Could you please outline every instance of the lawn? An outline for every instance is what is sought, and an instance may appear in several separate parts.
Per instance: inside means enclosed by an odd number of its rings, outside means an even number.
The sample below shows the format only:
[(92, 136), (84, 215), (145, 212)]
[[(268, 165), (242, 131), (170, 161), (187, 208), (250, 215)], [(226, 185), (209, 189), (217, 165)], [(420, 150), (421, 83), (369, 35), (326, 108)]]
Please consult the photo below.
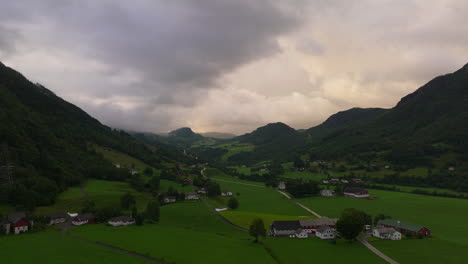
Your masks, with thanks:
[[(328, 177), (327, 175), (318, 173), (314, 173), (307, 171), (286, 171), (285, 173), (280, 176), (281, 177), (292, 179), (297, 179), (301, 178), (304, 180), (308, 180), (319, 181)], [(339, 175), (335, 175), (333, 176), (337, 176)]]
[[(425, 254), (428, 261), (423, 263), (458, 263), (456, 262), (447, 262), (445, 255), (450, 254), (454, 256), (463, 256), (468, 259), (468, 251), (459, 251), (459, 248), (468, 246), (468, 230), (465, 225), (468, 220), (468, 200), (428, 196), (405, 193), (376, 190), (370, 190), (371, 196), (376, 196), (379, 198), (375, 200), (356, 199), (345, 197), (335, 197), (331, 198), (317, 197), (299, 199), (303, 204), (323, 215), (331, 217), (338, 217), (343, 209), (348, 208), (356, 208), (364, 211), (372, 215), (383, 213), (394, 218), (426, 226), (431, 229), (434, 238), (429, 240), (420, 240), (414, 239), (400, 243), (401, 241), (382, 243), (380, 241), (372, 242), (379, 248), (380, 244), (386, 247), (382, 249), (392, 257), (395, 256), (396, 260), (402, 263), (409, 263), (421, 254), (417, 249), (426, 245)], [(413, 244), (415, 248), (407, 246)]]
[(65, 263), (70, 264), (96, 263), (105, 264), (151, 263), (142, 259), (117, 252), (107, 248), (84, 242), (65, 236), (53, 231), (36, 233), (28, 233), (17, 236), (12, 235), (0, 238), (0, 255), (2, 259), (2, 263), (10, 263), (25, 264), (36, 263), (59, 264)]
[(114, 164), (120, 164), (121, 167), (126, 168), (134, 168), (140, 171), (140, 172), (144, 170), (146, 168), (151, 166), (148, 165), (140, 160), (130, 156), (126, 154), (112, 149), (99, 146), (94, 146), (94, 148), (97, 152), (102, 154), (104, 158), (110, 161)]
[(115, 228), (103, 225), (89, 225), (71, 230), (71, 233), (94, 240), (107, 243), (158, 258), (163, 258), (180, 264), (191, 263), (275, 263), (273, 259), (261, 245), (253, 243), (249, 238), (248, 234), (237, 230), (222, 222), (200, 201), (192, 201), (168, 205), (161, 208), (161, 220), (159, 224), (147, 224), (143, 226), (133, 226), (122, 228)]
[(327, 263), (372, 264), (387, 263), (359, 243), (350, 243), (343, 241), (339, 241), (334, 245), (326, 241), (321, 240), (317, 238), (301, 239), (277, 238), (267, 238), (264, 243), (269, 247), (277, 258), (279, 263), (303, 264), (314, 263)]
[(227, 175), (216, 169), (206, 169), (205, 174), (215, 180), (221, 185), (222, 190), (234, 192), (234, 194), (239, 193), (240, 195), (235, 197), (239, 200), (239, 207), (235, 210), (240, 211), (264, 214), (283, 215), (294, 215), (301, 216), (306, 215), (308, 213), (288, 199), (281, 195), (274, 189), (265, 187), (264, 183), (257, 183), (241, 180)]

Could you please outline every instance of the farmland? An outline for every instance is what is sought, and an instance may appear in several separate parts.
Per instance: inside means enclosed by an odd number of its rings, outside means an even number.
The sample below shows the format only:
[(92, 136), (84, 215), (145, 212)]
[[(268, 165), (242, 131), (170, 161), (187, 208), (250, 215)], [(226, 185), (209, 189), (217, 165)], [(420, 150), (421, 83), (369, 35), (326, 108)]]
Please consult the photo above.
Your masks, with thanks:
[[(460, 256), (468, 257), (467, 251), (459, 251), (460, 248), (468, 246), (468, 231), (464, 228), (465, 224), (468, 219), (468, 214), (465, 208), (468, 208), (468, 200), (428, 196), (405, 193), (376, 190), (371, 190), (371, 194), (379, 198), (375, 200), (370, 200), (356, 199), (344, 197), (335, 197), (331, 198), (317, 197), (300, 199), (301, 203), (315, 210), (321, 214), (331, 217), (338, 217), (344, 208), (356, 208), (364, 211), (372, 215), (383, 213), (394, 218), (423, 225), (429, 227), (432, 231), (434, 237), (429, 239), (419, 240), (414, 239), (410, 240), (396, 241), (376, 241), (372, 242), (379, 250), (382, 245), (382, 251), (402, 263), (411, 263), (411, 259), (415, 260), (416, 255), (428, 261), (423, 263), (442, 263), (450, 260), (443, 256), (449, 255)], [(423, 244), (430, 248), (430, 250), (417, 251), (418, 248), (424, 248)], [(446, 262), (444, 263), (458, 263), (456, 262)]]
[[(150, 262), (131, 256), (92, 244), (84, 242), (65, 236), (53, 231), (36, 233), (30, 233), (18, 236), (0, 237), (0, 255), (5, 263), (15, 263), (22, 264), (37, 263), (60, 264), (66, 263), (71, 264), (93, 263), (112, 264), (125, 264), (129, 263), (142, 264)], [(24, 254), (26, 249), (28, 254)]]

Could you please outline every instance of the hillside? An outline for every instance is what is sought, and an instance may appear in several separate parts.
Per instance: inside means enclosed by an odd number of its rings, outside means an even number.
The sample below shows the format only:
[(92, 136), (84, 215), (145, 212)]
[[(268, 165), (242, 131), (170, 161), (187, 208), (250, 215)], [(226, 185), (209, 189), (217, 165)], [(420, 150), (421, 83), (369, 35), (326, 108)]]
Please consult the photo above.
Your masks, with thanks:
[(229, 133), (215, 132), (204, 132), (206, 133), (201, 133), (199, 134), (205, 137), (208, 137), (218, 139), (229, 139), (237, 136), (234, 134)]
[[(95, 152), (92, 146), (96, 145), (116, 150), (137, 158), (154, 167), (159, 167), (161, 162), (168, 159), (159, 152), (150, 149), (126, 133), (105, 126), (82, 110), (57, 96), (52, 92), (41, 85), (32, 83), (19, 73), (0, 63), (0, 142), (2, 146), (0, 161), (3, 169), (1, 172), (2, 200), (21, 206), (30, 208), (39, 205), (49, 204), (53, 202), (57, 194), (69, 186), (78, 184), (89, 177), (124, 179), (129, 176), (127, 170), (118, 170), (109, 162), (103, 159), (101, 155)], [(11, 170), (7, 171), (5, 165), (10, 166)]]

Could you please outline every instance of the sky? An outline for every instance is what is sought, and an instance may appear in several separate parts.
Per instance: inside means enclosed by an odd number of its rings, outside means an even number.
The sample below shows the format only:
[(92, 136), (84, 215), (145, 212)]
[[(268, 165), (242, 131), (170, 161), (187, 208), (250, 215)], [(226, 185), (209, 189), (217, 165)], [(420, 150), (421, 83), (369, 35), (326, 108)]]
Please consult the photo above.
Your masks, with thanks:
[(405, 95), (412, 92), (436, 76), (454, 71), (468, 63), (468, 2), (461, 0), (319, 0), (313, 1), (249, 0), (43, 0), (2, 1), (0, 8), (0, 61), (24, 74), (28, 78), (45, 86), (61, 97), (75, 104), (103, 123), (114, 128), (151, 132), (165, 132), (182, 127), (189, 127), (198, 132), (227, 132), (242, 134), (271, 122), (283, 122), (295, 128), (308, 128), (319, 124), (334, 113), (354, 107), (392, 107)]

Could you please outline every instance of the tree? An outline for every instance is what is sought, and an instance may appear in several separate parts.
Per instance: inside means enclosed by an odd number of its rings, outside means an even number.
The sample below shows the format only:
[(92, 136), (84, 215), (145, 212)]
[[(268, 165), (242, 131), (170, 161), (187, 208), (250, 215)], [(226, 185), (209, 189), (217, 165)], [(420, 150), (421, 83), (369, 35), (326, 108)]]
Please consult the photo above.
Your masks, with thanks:
[(266, 235), (266, 229), (265, 229), (263, 220), (260, 218), (255, 218), (249, 228), (249, 234), (255, 238), (254, 242), (258, 242), (258, 237), (260, 236), (265, 237)]
[(149, 167), (146, 167), (143, 172), (144, 174), (148, 176), (152, 176), (153, 174), (153, 169)]
[(389, 216), (385, 216), (385, 215), (381, 213), (381, 214), (376, 215), (374, 219), (374, 223), (377, 224), (378, 224), (379, 221), (382, 220), (389, 218), (392, 218)]
[(138, 211), (136, 207), (133, 207), (132, 212), (132, 218), (136, 219), (138, 215)]
[(135, 206), (136, 202), (135, 198), (132, 194), (128, 193), (127, 193), (123, 195), (120, 200), (122, 209), (128, 209), (133, 206)]
[(160, 217), (160, 205), (158, 201), (157, 200), (153, 200), (148, 203), (146, 211), (146, 216), (149, 220), (153, 221), (158, 222)]
[(85, 201), (84, 204), (83, 209), (82, 207), (81, 213), (94, 213), (96, 210), (95, 202), (93, 200), (89, 200), (89, 199)]
[(207, 195), (210, 197), (215, 197), (221, 194), (221, 189), (219, 184), (214, 182), (210, 182), (208, 186), (207, 187)]
[(160, 177), (158, 176), (154, 176), (149, 180), (148, 184), (150, 189), (150, 191), (153, 195), (157, 194), (160, 187)]
[(363, 230), (365, 223), (362, 212), (357, 210), (353, 208), (348, 208), (343, 211), (339, 219), (336, 224), (337, 230), (342, 237), (350, 241), (354, 240), (359, 234)]
[(238, 200), (234, 197), (231, 197), (228, 201), (228, 206), (229, 208), (234, 209), (238, 208), (239, 204)]
[(140, 226), (144, 224), (145, 216), (143, 213), (139, 213), (141, 214), (138, 214), (135, 218), (136, 225), (139, 225)]

